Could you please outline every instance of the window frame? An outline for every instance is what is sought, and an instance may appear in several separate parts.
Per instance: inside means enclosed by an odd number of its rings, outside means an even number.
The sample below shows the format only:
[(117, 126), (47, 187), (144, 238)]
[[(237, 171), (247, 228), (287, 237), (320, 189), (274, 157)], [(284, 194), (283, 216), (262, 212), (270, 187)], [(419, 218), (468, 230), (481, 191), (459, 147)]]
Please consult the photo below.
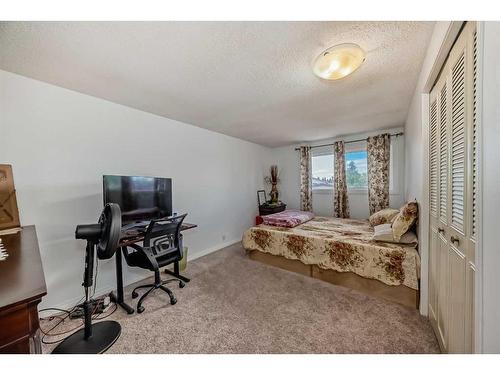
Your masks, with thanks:
[[(395, 160), (394, 156), (396, 147), (399, 152), (400, 143), (396, 141), (391, 138), (390, 155), (390, 159), (389, 174), (390, 178), (389, 195), (396, 195), (400, 194), (400, 188), (399, 178), (402, 176), (396, 176), (394, 172), (399, 171), (399, 161)], [(367, 151), (367, 142), (365, 140), (357, 142), (345, 144), (345, 153)], [(331, 155), (335, 158), (333, 151), (333, 146), (326, 146), (312, 149), (311, 162), (311, 180), (312, 178), (312, 159), (317, 156), (327, 155)], [(355, 187), (348, 187), (348, 193), (355, 195), (364, 195), (368, 194), (368, 186), (363, 188)], [(333, 187), (331, 188), (312, 188), (313, 194), (333, 194)]]

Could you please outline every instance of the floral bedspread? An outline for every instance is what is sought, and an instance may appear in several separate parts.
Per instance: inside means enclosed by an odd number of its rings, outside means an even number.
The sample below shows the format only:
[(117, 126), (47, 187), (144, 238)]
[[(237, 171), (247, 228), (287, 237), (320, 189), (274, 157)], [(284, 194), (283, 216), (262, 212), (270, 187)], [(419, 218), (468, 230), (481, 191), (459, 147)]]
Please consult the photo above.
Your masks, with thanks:
[(418, 291), (418, 281), (420, 270), (420, 259), (417, 250), (413, 247), (406, 245), (372, 241), (373, 230), (368, 221), (322, 217), (316, 217), (311, 220), (292, 228), (286, 228), (270, 226), (263, 224), (248, 229), (243, 236), (243, 247), (248, 250), (257, 250), (275, 255), (279, 255), (289, 259), (299, 260), (305, 264), (314, 264), (325, 269), (331, 269), (341, 272), (352, 272), (364, 277), (378, 280), (389, 285), (404, 285)]

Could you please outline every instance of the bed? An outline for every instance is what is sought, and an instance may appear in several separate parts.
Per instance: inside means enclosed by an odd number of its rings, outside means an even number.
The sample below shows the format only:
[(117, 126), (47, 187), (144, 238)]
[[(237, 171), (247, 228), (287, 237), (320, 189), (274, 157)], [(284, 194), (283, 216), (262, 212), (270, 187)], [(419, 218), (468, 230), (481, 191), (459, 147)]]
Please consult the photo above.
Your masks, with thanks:
[(367, 220), (342, 219), (327, 217), (316, 217), (308, 221), (292, 228), (279, 227), (263, 224), (248, 229), (243, 236), (243, 245), (252, 259), (350, 288), (406, 305), (419, 308), (419, 283), (420, 259), (416, 246), (372, 241), (373, 229)]

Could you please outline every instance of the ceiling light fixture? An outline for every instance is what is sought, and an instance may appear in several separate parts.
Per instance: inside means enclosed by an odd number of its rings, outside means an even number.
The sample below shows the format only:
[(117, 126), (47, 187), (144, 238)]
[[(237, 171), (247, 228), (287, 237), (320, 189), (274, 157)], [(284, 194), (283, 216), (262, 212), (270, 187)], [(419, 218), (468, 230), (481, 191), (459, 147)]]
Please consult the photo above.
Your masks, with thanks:
[(313, 70), (314, 74), (323, 79), (328, 80), (338, 80), (352, 73), (359, 68), (365, 59), (365, 53), (361, 47), (356, 44), (350, 43), (346, 43), (333, 46), (322, 52), (315, 60), (313, 66)]

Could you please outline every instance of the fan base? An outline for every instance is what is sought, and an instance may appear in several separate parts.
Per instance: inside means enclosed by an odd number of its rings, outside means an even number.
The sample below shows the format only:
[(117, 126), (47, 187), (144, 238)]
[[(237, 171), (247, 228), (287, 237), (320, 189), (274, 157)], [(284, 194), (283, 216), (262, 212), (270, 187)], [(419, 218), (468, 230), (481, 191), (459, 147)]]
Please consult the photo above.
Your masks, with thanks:
[(114, 321), (104, 321), (92, 325), (92, 336), (86, 340), (84, 337), (84, 328), (83, 328), (64, 339), (52, 352), (54, 354), (99, 354), (105, 352), (114, 344), (121, 334), (121, 327), (119, 323)]

